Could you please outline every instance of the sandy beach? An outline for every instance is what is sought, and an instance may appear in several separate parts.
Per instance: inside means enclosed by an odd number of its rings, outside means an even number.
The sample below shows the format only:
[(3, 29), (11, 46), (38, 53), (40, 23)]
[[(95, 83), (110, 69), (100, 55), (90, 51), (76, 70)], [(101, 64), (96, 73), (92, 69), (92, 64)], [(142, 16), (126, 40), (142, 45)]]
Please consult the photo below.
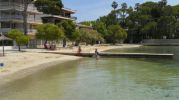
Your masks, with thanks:
[[(0, 57), (0, 63), (4, 63), (4, 67), (1, 67), (0, 70), (0, 78), (1, 82), (0, 84), (8, 82), (12, 81), (10, 80), (21, 78), (31, 74), (34, 72), (38, 71), (51, 66), (57, 65), (64, 62), (74, 60), (80, 59), (80, 57), (70, 56), (65, 55), (53, 54), (41, 53), (45, 51), (44, 50), (38, 49), (26, 49), (25, 52), (6, 52), (6, 56), (4, 57)], [(122, 48), (132, 48), (141, 46), (139, 45), (123, 45), (121, 46), (81, 46), (82, 50), (82, 52), (94, 52), (94, 51), (97, 47), (98, 51), (103, 51), (111, 49)], [(79, 47), (74, 47), (72, 48), (61, 48), (54, 51), (55, 52), (77, 52), (78, 48)]]
[(0, 62), (4, 63), (4, 67), (2, 68), (1, 66), (0, 71), (0, 77), (1, 83), (5, 83), (15, 79), (22, 78), (35, 72), (36, 71), (41, 70), (48, 67), (57, 65), (64, 62), (68, 61), (75, 60), (79, 59), (79, 57), (69, 56), (53, 54), (36, 53), (30, 52), (26, 52), (22, 53), (14, 53), (6, 54), (6, 56), (2, 58), (1, 56), (0, 61)]
[[(82, 51), (80, 52), (85, 53), (94, 53), (96, 48), (97, 50), (98, 48), (99, 53), (100, 52), (112, 49), (128, 48), (130, 48), (140, 47), (142, 45), (131, 45), (127, 44), (129, 45), (125, 44), (126, 45), (119, 45), (115, 46), (107, 45), (101, 45), (87, 46), (83, 46), (85, 45), (81, 46)], [(61, 48), (57, 50), (53, 51), (49, 51), (50, 52), (55, 52), (70, 53), (76, 53), (78, 51), (78, 47), (74, 47), (72, 48)], [(44, 51), (47, 52), (48, 52), (48, 51)]]

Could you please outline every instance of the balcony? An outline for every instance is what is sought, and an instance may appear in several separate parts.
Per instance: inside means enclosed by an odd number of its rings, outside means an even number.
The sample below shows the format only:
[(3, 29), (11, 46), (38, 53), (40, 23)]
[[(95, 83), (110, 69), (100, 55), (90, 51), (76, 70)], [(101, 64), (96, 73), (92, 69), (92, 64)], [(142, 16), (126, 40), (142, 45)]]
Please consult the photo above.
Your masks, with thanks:
[[(11, 30), (13, 29), (10, 28), (0, 28), (0, 33), (3, 32), (1, 33), (6, 33), (10, 31)], [(35, 29), (28, 29), (27, 32), (30, 33), (36, 33), (38, 31)], [(25, 30), (22, 28), (14, 28), (16, 29), (23, 32)]]
[(0, 21), (4, 21), (15, 20), (23, 20), (23, 17), (19, 15), (11, 15), (13, 16), (9, 15), (3, 15), (1, 16), (0, 17)]
[[(12, 16), (9, 15), (5, 16), (0, 16), (0, 21), (14, 21), (22, 23), (23, 21), (23, 16), (18, 15), (14, 15)], [(27, 19), (28, 23), (42, 23), (42, 20), (40, 19), (35, 19), (32, 17), (28, 17)]]
[[(23, 11), (24, 9), (24, 8), (23, 4), (17, 3), (12, 3), (4, 2), (0, 2), (0, 10), (13, 10), (11, 9), (15, 10), (14, 9), (18, 11)], [(37, 8), (32, 4), (29, 4), (27, 12), (28, 11), (30, 13), (39, 13), (41, 12), (38, 12)]]
[[(38, 31), (35, 29), (28, 29), (27, 32), (30, 33), (36, 33)], [(22, 28), (16, 28), (19, 30), (23, 32), (25, 30)]]
[(77, 20), (77, 17), (71, 17), (71, 19), (76, 20)]
[(0, 34), (1, 32), (5, 33), (10, 31), (12, 29), (10, 28), (0, 28)]
[(22, 4), (18, 3), (11, 3), (5, 2), (1, 2), (0, 5), (0, 10), (10, 10), (14, 9), (19, 11), (23, 11), (24, 6)]
[(55, 21), (65, 20), (69, 20), (74, 21), (78, 18), (74, 17), (66, 17), (59, 15), (44, 15), (42, 18), (44, 22), (47, 22), (45, 23), (50, 22), (55, 23)]
[(62, 8), (62, 11), (67, 12), (71, 12), (69, 13), (73, 14), (77, 11), (75, 10), (74, 10), (67, 8)]

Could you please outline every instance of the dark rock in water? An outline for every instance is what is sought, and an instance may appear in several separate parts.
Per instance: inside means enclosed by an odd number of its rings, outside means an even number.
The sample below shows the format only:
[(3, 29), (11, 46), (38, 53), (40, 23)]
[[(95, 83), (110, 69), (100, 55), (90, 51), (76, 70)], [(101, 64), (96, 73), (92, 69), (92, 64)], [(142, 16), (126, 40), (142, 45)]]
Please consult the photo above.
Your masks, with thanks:
[(166, 94), (165, 97), (170, 97), (170, 94)]

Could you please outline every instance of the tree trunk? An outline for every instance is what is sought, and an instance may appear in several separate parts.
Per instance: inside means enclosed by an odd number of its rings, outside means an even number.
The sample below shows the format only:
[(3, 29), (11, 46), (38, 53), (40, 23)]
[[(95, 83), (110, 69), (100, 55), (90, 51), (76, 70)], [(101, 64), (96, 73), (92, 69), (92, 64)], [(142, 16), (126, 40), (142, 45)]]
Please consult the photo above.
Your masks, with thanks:
[(67, 47), (66, 46), (66, 38), (64, 38), (63, 41), (63, 48)]
[(75, 42), (75, 46), (79, 46), (79, 43), (81, 42), (77, 41)]
[(47, 40), (45, 40), (44, 47), (46, 49), (48, 49), (47, 44)]
[(29, 1), (30, 0), (24, 0), (24, 5), (23, 18), (23, 24), (24, 34), (27, 35), (27, 12)]

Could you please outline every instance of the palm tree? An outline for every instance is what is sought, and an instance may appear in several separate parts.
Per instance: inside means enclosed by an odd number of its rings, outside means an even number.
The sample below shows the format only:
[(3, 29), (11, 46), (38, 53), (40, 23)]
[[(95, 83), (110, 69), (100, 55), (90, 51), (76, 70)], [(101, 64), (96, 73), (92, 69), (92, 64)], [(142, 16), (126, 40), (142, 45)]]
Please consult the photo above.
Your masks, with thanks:
[(138, 11), (140, 6), (140, 3), (136, 3), (135, 6), (135, 10)]
[(112, 7), (114, 10), (118, 7), (118, 3), (115, 1), (113, 1), (112, 6)]
[(168, 2), (166, 1), (168, 0), (161, 0), (160, 2), (159, 0), (159, 5), (162, 7), (166, 6)]

